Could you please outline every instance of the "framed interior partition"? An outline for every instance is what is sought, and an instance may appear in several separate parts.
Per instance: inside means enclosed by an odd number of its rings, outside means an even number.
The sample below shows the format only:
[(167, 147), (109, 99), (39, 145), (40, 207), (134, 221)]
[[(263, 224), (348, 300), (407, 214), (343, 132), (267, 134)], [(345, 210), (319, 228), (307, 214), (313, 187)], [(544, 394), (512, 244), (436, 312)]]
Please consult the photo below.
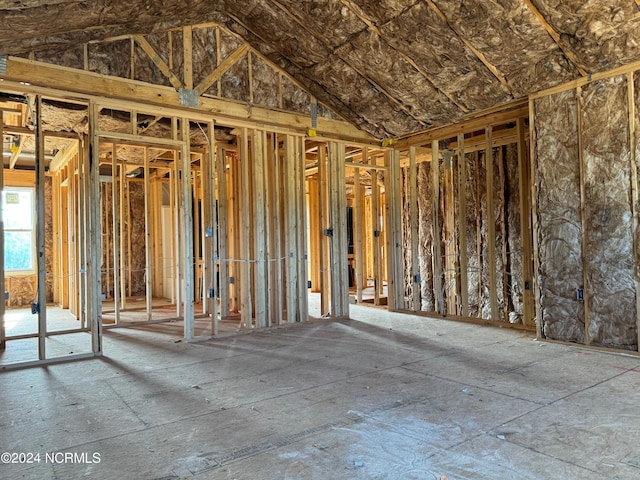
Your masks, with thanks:
[[(8, 56), (3, 75), (0, 108), (3, 114), (3, 146), (7, 178), (27, 175), (35, 196), (33, 203), (48, 209), (37, 214), (51, 222), (34, 226), (34, 261), (39, 264), (27, 275), (5, 275), (10, 309), (39, 304), (42, 328), (33, 333), (43, 344), (54, 333), (47, 325), (58, 308), (69, 317), (71, 329), (90, 336), (88, 356), (101, 352), (102, 329), (160, 322), (184, 323), (183, 337), (190, 341), (209, 338), (220, 333), (305, 321), (309, 317), (308, 290), (323, 281), (326, 295), (337, 295), (332, 303), (340, 317), (349, 309), (349, 268), (346, 242), (334, 242), (332, 254), (328, 237), (319, 242), (326, 262), (333, 262), (342, 279), (337, 285), (331, 272), (320, 272), (319, 282), (309, 279), (311, 242), (309, 225), (316, 212), (309, 207), (308, 142), (324, 142), (322, 221), (334, 223), (341, 239), (347, 238), (347, 210), (333, 210), (330, 195), (338, 196), (345, 207), (345, 167), (354, 146), (377, 145), (377, 141), (348, 123), (337, 119), (298, 85), (286, 84), (299, 100), (284, 103), (282, 88), (277, 93), (281, 106), (261, 102), (272, 98), (271, 83), (252, 85), (247, 104), (228, 94), (228, 85), (219, 82), (220, 69), (196, 82), (186, 58), (181, 86), (158, 84), (156, 75), (136, 81), (109, 70), (103, 73)], [(379, 175), (376, 220), (382, 225), (389, 214), (384, 175)], [(380, 235), (379, 286), (388, 281), (385, 265), (390, 239)], [(36, 126), (36, 96), (42, 100), (45, 130), (39, 137), (31, 127)], [(246, 46), (234, 59), (239, 62), (259, 57)], [(35, 164), (35, 141), (44, 142), (44, 161)], [(141, 36), (126, 42), (134, 56), (136, 46), (147, 45)], [(8, 331), (0, 339), (16, 343), (15, 331)], [(285, 76), (272, 65), (265, 65), (277, 75), (281, 83)], [(365, 279), (366, 253), (358, 264)], [(311, 106), (317, 114), (312, 120), (303, 114)], [(372, 212), (365, 219), (372, 223)]]
[(400, 228), (392, 222), (399, 222), (400, 163), (398, 154), (390, 149), (357, 144), (308, 139), (306, 143), (306, 174), (309, 195), (310, 271), (312, 292), (320, 293), (320, 316), (348, 317), (349, 303), (368, 304), (396, 309), (396, 301), (403, 298), (402, 281), (396, 282), (397, 274), (394, 269), (402, 268), (401, 257), (402, 245)]
[[(104, 194), (101, 198), (102, 211), (102, 283), (101, 294), (105, 308), (104, 318), (105, 328), (178, 320), (184, 321), (184, 337), (189, 341), (209, 338), (217, 332), (217, 305), (213, 292), (217, 291), (217, 277), (214, 273), (217, 243), (215, 196), (213, 121), (195, 120), (174, 113), (165, 115), (151, 114), (142, 109), (107, 103), (95, 105), (96, 141)], [(204, 148), (192, 149), (193, 132), (200, 132)], [(196, 314), (195, 301), (202, 303), (202, 314)], [(128, 312), (138, 312), (142, 309), (146, 315), (128, 316)], [(171, 283), (166, 290), (164, 283)], [(168, 291), (171, 298), (164, 297)]]
[(401, 173), (401, 243), (404, 247), (401, 257), (402, 299), (399, 308), (450, 317), (500, 323), (524, 329), (534, 329), (533, 255), (530, 190), (530, 163), (528, 152), (527, 110), (524, 106), (483, 123), (481, 119), (454, 127), (437, 129), (405, 148), (399, 148)]
[[(70, 271), (68, 262), (59, 255), (61, 245), (69, 246), (69, 237), (73, 238), (79, 251), (90, 249), (100, 241), (98, 191), (98, 167), (92, 156), (91, 135), (53, 134), (45, 130), (42, 113), (47, 99), (36, 93), (31, 95), (17, 96), (2, 104), (2, 150), (10, 143), (8, 162), (3, 161), (2, 188), (3, 217), (0, 230), (3, 246), (2, 276), (5, 298), (0, 314), (0, 367), (38, 365), (102, 355), (101, 328), (99, 309), (92, 299), (99, 288), (98, 263), (96, 258), (85, 255), (76, 259), (76, 272)], [(63, 156), (74, 162), (75, 172), (63, 181), (52, 179), (50, 171), (57, 166)], [(76, 312), (83, 312), (71, 322), (70, 316), (51, 309), (51, 302), (64, 297), (68, 302), (72, 296)], [(83, 221), (69, 224), (68, 204), (83, 205)], [(28, 116), (35, 129), (25, 128)], [(75, 285), (72, 293), (69, 288), (73, 276)], [(27, 307), (18, 309), (8, 308), (18, 305)], [(60, 202), (51, 202), (54, 195)]]

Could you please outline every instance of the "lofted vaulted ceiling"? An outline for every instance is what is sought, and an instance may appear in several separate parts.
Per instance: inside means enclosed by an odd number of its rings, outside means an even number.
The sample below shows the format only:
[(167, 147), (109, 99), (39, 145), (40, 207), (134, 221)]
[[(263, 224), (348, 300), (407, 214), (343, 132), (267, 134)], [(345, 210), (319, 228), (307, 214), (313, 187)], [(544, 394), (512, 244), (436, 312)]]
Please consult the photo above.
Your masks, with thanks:
[(290, 74), (318, 99), (358, 127), (381, 139), (402, 136), (434, 126), (447, 124), (477, 112), (503, 104), (560, 83), (640, 60), (640, 13), (637, 0), (213, 0), (111, 1), (34, 0), (0, 0), (0, 54), (20, 54), (39, 49), (68, 46), (125, 34), (145, 34), (179, 26), (215, 21), (238, 35), (270, 61)]

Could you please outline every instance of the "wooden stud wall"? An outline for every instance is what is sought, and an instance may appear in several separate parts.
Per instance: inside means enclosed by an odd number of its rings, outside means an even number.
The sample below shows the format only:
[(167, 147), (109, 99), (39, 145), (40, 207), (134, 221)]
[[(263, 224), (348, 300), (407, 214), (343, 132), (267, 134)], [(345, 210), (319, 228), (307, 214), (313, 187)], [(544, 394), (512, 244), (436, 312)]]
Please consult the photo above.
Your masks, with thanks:
[(318, 219), (319, 221), (319, 230), (320, 256), (318, 260), (320, 272), (320, 282), (321, 302), (320, 315), (330, 314), (331, 283), (330, 280), (330, 237), (323, 232), (330, 228), (330, 220), (328, 207), (329, 203), (329, 184), (328, 177), (329, 173), (328, 164), (328, 151), (326, 145), (321, 145), (318, 150), (318, 177), (319, 191), (318, 195), (319, 211)]
[[(227, 261), (230, 257), (229, 244), (229, 238), (233, 239), (231, 220), (229, 213), (229, 207), (232, 201), (228, 194), (228, 187), (226, 150), (222, 147), (218, 147), (216, 157), (216, 176), (218, 211), (218, 236), (219, 248), (217, 266), (217, 272), (212, 272), (218, 279), (218, 284), (217, 293), (220, 299), (220, 317), (223, 319), (228, 318), (233, 307), (230, 298), (230, 285), (228, 280), (230, 276), (230, 263)], [(216, 228), (214, 223), (212, 228)]]
[(331, 253), (330, 257), (331, 281), (331, 295), (330, 310), (333, 317), (339, 318), (348, 317), (349, 306), (348, 293), (348, 278), (346, 214), (346, 188), (344, 163), (345, 163), (345, 145), (330, 141), (328, 160), (329, 164), (330, 220), (331, 229), (330, 242)]
[[(368, 278), (374, 279), (374, 303), (381, 304), (386, 280), (389, 309), (420, 308), (418, 254), (412, 255), (413, 298), (405, 305), (401, 250), (405, 244), (417, 251), (417, 178), (418, 152), (414, 146), (409, 151), (410, 217), (416, 224), (411, 226), (410, 240), (402, 238), (401, 215), (400, 151), (377, 151), (364, 146), (358, 161), (345, 153), (346, 143), (329, 142), (318, 148), (318, 176), (308, 179), (305, 173), (305, 141), (303, 136), (241, 127), (237, 150), (229, 152), (213, 143), (203, 154), (190, 151), (188, 117), (172, 117), (173, 134), (171, 139), (142, 138), (137, 131), (130, 134), (100, 131), (97, 120), (102, 104), (91, 103), (92, 131), (82, 144), (78, 158), (71, 158), (61, 172), (69, 179), (63, 188), (61, 176), (54, 183), (57, 197), (67, 190), (68, 209), (61, 204), (56, 215), (56, 226), (60, 229), (69, 213), (78, 212), (79, 224), (69, 221), (70, 238), (77, 238), (72, 260), (58, 259), (55, 274), (64, 277), (61, 262), (76, 266), (88, 273), (68, 285), (70, 303), (98, 338), (101, 318), (99, 269), (92, 254), (101, 247), (96, 243), (103, 231), (113, 238), (114, 251), (107, 268), (112, 269), (116, 313), (125, 306), (128, 266), (131, 240), (121, 226), (131, 220), (122, 207), (128, 203), (124, 164), (117, 159), (118, 144), (145, 142), (144, 151), (163, 145), (175, 153), (168, 180), (152, 173), (152, 158), (144, 157), (146, 263), (146, 303), (148, 320), (152, 320), (154, 292), (162, 289), (161, 271), (172, 267), (177, 317), (185, 318), (185, 339), (196, 340), (194, 304), (197, 283), (193, 241), (203, 243), (203, 310), (211, 317), (211, 334), (217, 333), (218, 297), (222, 319), (231, 316), (238, 307), (244, 328), (260, 328), (287, 322), (298, 322), (307, 319), (307, 234), (311, 234), (313, 278), (317, 280), (331, 316), (348, 317), (349, 289), (346, 219), (347, 204), (354, 208), (355, 297), (361, 303)], [(450, 272), (464, 267), (466, 258), (450, 260), (467, 249), (460, 238), (456, 238), (455, 215), (462, 215), (463, 227), (466, 220), (462, 183), (464, 176), (465, 136), (457, 137), (458, 171), (433, 168), (431, 182), (438, 194), (432, 204), (435, 221), (434, 265), (438, 312), (461, 316), (468, 312), (468, 279)], [(174, 265), (165, 265), (161, 253), (160, 215), (153, 205), (161, 205), (163, 181), (170, 182), (173, 238)], [(103, 191), (110, 196), (111, 211), (102, 212), (92, 199), (99, 198), (100, 142), (113, 143), (110, 161), (112, 184)], [(202, 230), (194, 230), (195, 199), (202, 201)], [(347, 171), (354, 173), (353, 197), (348, 204), (345, 188)], [(519, 123), (520, 170), (524, 164), (524, 123)], [(492, 316), (503, 316), (496, 304), (497, 295), (492, 291)], [(432, 141), (432, 158), (439, 158), (439, 140)], [(200, 161), (198, 181), (193, 176), (192, 161)], [(100, 219), (111, 218), (111, 230), (102, 229)], [(208, 138), (214, 139), (213, 122), (207, 125)], [(493, 132), (490, 126), (485, 134), (491, 146)], [(487, 188), (492, 190), (493, 175), (487, 174)], [(92, 346), (97, 353), (102, 349), (97, 337)], [(371, 177), (371, 187), (363, 185), (362, 178)], [(307, 197), (310, 201), (311, 215), (307, 219)], [(366, 268), (369, 258), (374, 266)], [(322, 234), (329, 229), (333, 236)]]
[(442, 252), (441, 247), (442, 241), (441, 232), (440, 209), (440, 178), (439, 155), (439, 142), (435, 139), (432, 143), (432, 163), (431, 170), (432, 176), (433, 202), (432, 206), (433, 210), (433, 252), (432, 256), (433, 262), (435, 301), (435, 310), (440, 314), (445, 314), (443, 283), (444, 275), (442, 261)]
[(96, 129), (98, 125), (99, 106), (90, 102), (89, 109), (90, 114), (89, 121), (90, 125), (89, 146), (86, 157), (87, 167), (87, 194), (88, 199), (87, 206), (88, 228), (87, 243), (89, 247), (86, 260), (87, 268), (87, 315), (91, 336), (92, 350), (94, 354), (98, 355), (102, 353), (102, 318), (101, 305), (98, 301), (101, 297), (101, 274), (98, 260), (101, 256), (100, 197), (99, 166), (99, 140)]
[(406, 308), (404, 300), (404, 278), (402, 256), (402, 248), (403, 244), (401, 219), (401, 198), (400, 151), (388, 151), (385, 156), (387, 168), (385, 178), (385, 228), (387, 243), (386, 253), (387, 267), (386, 272), (388, 291), (388, 307), (391, 311)]
[(253, 312), (251, 278), (251, 247), (250, 243), (251, 233), (251, 220), (249, 198), (249, 149), (248, 128), (243, 128), (241, 134), (239, 150), (240, 152), (240, 172), (238, 186), (239, 209), (241, 216), (239, 226), (241, 273), (239, 280), (242, 286), (241, 291), (240, 309), (241, 313), (241, 325), (246, 329), (252, 328), (253, 322)]
[(466, 186), (465, 184), (467, 176), (464, 141), (464, 134), (460, 133), (458, 136), (458, 150), (457, 154), (458, 164), (458, 181), (457, 185), (458, 191), (458, 201), (459, 209), (458, 222), (459, 234), (458, 239), (459, 251), (460, 313), (463, 317), (469, 317), (469, 305), (468, 266), (468, 259), (467, 254), (468, 250), (467, 241), (467, 216), (466, 193)]
[[(222, 315), (229, 316), (234, 305), (229, 287), (242, 298), (241, 314), (248, 328), (278, 325), (284, 320), (299, 322), (308, 319), (307, 290), (307, 190), (304, 163), (304, 137), (244, 128), (238, 147), (239, 161), (214, 144), (204, 153), (193, 154), (190, 147), (189, 120), (185, 117), (172, 117), (172, 138), (164, 139), (142, 136), (135, 127), (138, 110), (131, 110), (131, 133), (111, 132), (98, 125), (103, 103), (89, 102), (90, 132), (81, 139), (78, 155), (72, 155), (51, 174), (55, 195), (54, 218), (56, 234), (54, 272), (56, 302), (68, 305), (81, 322), (80, 330), (91, 330), (91, 350), (98, 356), (102, 350), (102, 293), (114, 302), (115, 324), (106, 327), (118, 326), (132, 288), (131, 273), (132, 239), (130, 225), (133, 218), (131, 188), (133, 184), (144, 187), (145, 295), (146, 321), (153, 321), (153, 299), (164, 286), (163, 271), (170, 268), (175, 286), (172, 299), (177, 305), (177, 317), (185, 320), (185, 339), (197, 340), (194, 305), (197, 281), (193, 241), (203, 242), (203, 285), (214, 284), (212, 297), (206, 287), (203, 293), (207, 298), (206, 310), (211, 318), (211, 333), (216, 335), (218, 318), (216, 297), (220, 296)], [(170, 191), (172, 259), (162, 258), (162, 222), (163, 184), (168, 182)], [(118, 158), (119, 147), (132, 144), (144, 152), (143, 179), (126, 178), (124, 174), (135, 169)], [(42, 238), (44, 160), (38, 163), (38, 244), (40, 251), (44, 248)], [(51, 361), (46, 353), (46, 300), (42, 300), (38, 337), (41, 362)], [(174, 164), (159, 170), (149, 151), (164, 147), (173, 152)], [(194, 199), (202, 202), (202, 230), (194, 231)], [(39, 299), (43, 298), (46, 270), (39, 260)], [(109, 168), (110, 178), (100, 177), (100, 163)], [(200, 162), (199, 178), (193, 175), (192, 164), (195, 160)], [(103, 238), (109, 242), (110, 253), (101, 254)], [(44, 134), (36, 130), (42, 158)], [(213, 122), (209, 122), (207, 133), (214, 140)], [(231, 208), (242, 200), (239, 215)], [(253, 247), (247, 242), (239, 247), (247, 237), (255, 241)], [(229, 277), (231, 271), (237, 276), (231, 284)], [(217, 285), (218, 271), (224, 281)], [(239, 276), (238, 264), (245, 270)]]
[[(514, 326), (531, 329), (535, 324), (533, 290), (524, 288), (531, 287), (533, 271), (533, 251), (530, 209), (529, 164), (523, 114), (518, 110), (513, 122), (482, 125), (475, 122), (470, 126), (462, 124), (454, 128), (441, 130), (447, 137), (440, 138), (431, 136), (430, 148), (409, 147), (404, 151), (400, 164), (407, 179), (404, 205), (408, 210), (403, 217), (409, 224), (396, 226), (406, 237), (402, 243), (411, 250), (411, 260), (394, 278), (404, 278), (406, 292), (413, 292), (405, 308), (415, 311), (422, 311), (422, 288), (432, 289), (434, 300), (432, 313), (458, 318), (480, 317), (490, 321), (511, 324), (510, 303), (513, 288), (522, 288), (522, 311), (516, 313)], [(431, 162), (429, 186), (421, 187), (430, 192), (432, 247), (428, 252), (419, 250), (418, 212), (417, 170), (422, 162)], [(517, 229), (522, 251), (510, 251), (507, 224), (507, 182), (506, 144), (517, 146), (517, 158), (512, 155), (508, 158), (509, 163), (517, 161), (517, 168), (510, 164), (510, 171), (517, 171), (519, 192), (509, 194), (516, 195), (520, 218), (518, 225), (508, 225), (509, 229)], [(434, 280), (419, 278), (419, 255), (424, 255), (423, 262), (430, 261), (429, 269)], [(509, 269), (513, 256), (518, 256), (522, 263), (522, 278), (515, 278)], [(475, 223), (467, 224), (469, 208), (476, 208)], [(468, 228), (473, 228), (477, 233), (473, 244), (469, 245)], [(468, 206), (469, 197), (468, 188), (473, 188), (475, 194), (474, 205)], [(478, 256), (471, 264), (469, 254), (476, 251)], [(471, 277), (472, 267), (480, 270)], [(389, 198), (394, 193), (390, 190), (384, 194)], [(468, 167), (473, 167), (474, 172), (469, 174)]]
[(418, 215), (417, 182), (416, 147), (410, 147), (409, 154), (410, 158), (409, 171), (409, 186), (408, 199), (410, 212), (411, 232), (411, 255), (412, 263), (411, 278), (412, 282), (411, 285), (412, 297), (411, 310), (416, 311), (421, 311), (421, 289), (420, 270), (418, 254), (418, 224), (419, 220)]
[(44, 187), (45, 168), (44, 133), (41, 116), (42, 108), (41, 97), (36, 95), (35, 102), (35, 116), (34, 120), (36, 145), (35, 150), (36, 188), (36, 195), (35, 199), (36, 209), (36, 247), (37, 269), (37, 302), (39, 306), (38, 311), (38, 357), (40, 361), (46, 359), (46, 350), (45, 346), (47, 330), (46, 313), (46, 275), (45, 250)]

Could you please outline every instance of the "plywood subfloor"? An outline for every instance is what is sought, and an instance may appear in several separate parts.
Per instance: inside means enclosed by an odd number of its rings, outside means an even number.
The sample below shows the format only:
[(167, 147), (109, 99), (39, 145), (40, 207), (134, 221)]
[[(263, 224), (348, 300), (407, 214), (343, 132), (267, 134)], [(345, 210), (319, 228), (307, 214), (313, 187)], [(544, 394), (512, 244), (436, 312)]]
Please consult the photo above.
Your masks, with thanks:
[[(520, 479), (634, 479), (640, 476), (640, 425), (637, 406), (640, 399), (640, 358), (539, 342), (522, 332), (386, 312), (382, 309), (351, 305), (352, 319), (344, 321), (318, 320), (300, 325), (192, 344), (185, 343), (165, 324), (105, 331), (103, 358), (39, 368), (0, 372), (0, 452), (40, 452), (41, 463), (0, 465), (0, 478), (20, 479), (64, 478), (233, 479)], [(77, 453), (75, 461), (45, 463), (45, 453)]]

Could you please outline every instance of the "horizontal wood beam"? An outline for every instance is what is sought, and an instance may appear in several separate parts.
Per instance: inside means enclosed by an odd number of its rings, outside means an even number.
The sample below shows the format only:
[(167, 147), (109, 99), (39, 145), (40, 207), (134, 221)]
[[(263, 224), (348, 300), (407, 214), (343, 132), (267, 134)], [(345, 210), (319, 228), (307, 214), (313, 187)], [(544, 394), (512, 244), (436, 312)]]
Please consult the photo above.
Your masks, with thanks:
[(118, 143), (145, 147), (160, 147), (170, 149), (176, 149), (183, 145), (184, 141), (180, 140), (167, 139), (115, 132), (98, 131), (95, 135), (101, 138), (105, 138), (118, 141)]
[(489, 125), (498, 125), (514, 121), (518, 118), (523, 117), (528, 117), (529, 111), (526, 99), (522, 101), (504, 107), (504, 111), (498, 111), (470, 119), (457, 123), (433, 128), (399, 139), (394, 146), (398, 149), (407, 149), (412, 146), (417, 146), (426, 145), (435, 140), (443, 140), (448, 138), (457, 137), (458, 133), (466, 133), (482, 129)]
[(12, 115), (22, 115), (22, 109), (10, 107), (2, 106), (0, 103), (0, 110), (5, 116)]
[[(2, 129), (4, 133), (20, 135), (34, 135), (34, 131), (28, 127), (9, 125), (5, 124)], [(43, 134), (46, 137), (52, 137), (71, 140), (78, 140), (79, 136), (77, 133), (73, 132), (44, 131)]]
[(6, 168), (3, 169), (4, 181), (4, 186), (23, 187), (30, 187), (35, 186), (35, 174), (34, 170), (10, 170)]
[[(492, 137), (492, 146), (495, 147), (511, 144), (517, 144), (518, 139), (516, 129), (507, 129), (496, 131)], [(486, 135), (482, 134), (464, 140), (464, 153), (470, 153), (486, 149)], [(416, 163), (428, 162), (432, 160), (430, 149), (419, 149), (425, 152), (416, 156)], [(401, 167), (408, 167), (410, 162), (409, 157), (403, 157), (400, 163)], [(447, 145), (447, 149), (454, 150), (458, 150), (458, 142), (452, 142)]]
[[(171, 116), (186, 116), (193, 120), (207, 121), (215, 117), (218, 124), (232, 127), (265, 128), (304, 135), (312, 127), (311, 116), (252, 106), (243, 103), (200, 96), (198, 108), (192, 108), (181, 105), (178, 92), (172, 87), (154, 85), (138, 81), (108, 76), (86, 71), (42, 63), (10, 56), (7, 60), (7, 73), (0, 76), (4, 81), (1, 89), (18, 93), (37, 92), (44, 95), (77, 102), (92, 99), (104, 106), (131, 108), (135, 105), (147, 105), (150, 112)], [(380, 145), (378, 140), (347, 122), (318, 117), (316, 129), (319, 138), (324, 137), (367, 145)], [(24, 85), (19, 82), (29, 82), (30, 85)]]
[(388, 170), (388, 166), (384, 165), (367, 164), (352, 162), (346, 162), (345, 160), (345, 167), (356, 168), (361, 168), (367, 170)]
[(591, 74), (586, 77), (581, 77), (565, 83), (530, 95), (528, 100), (533, 100), (560, 93), (565, 91), (572, 90), (582, 87), (590, 83), (621, 75), (625, 75), (640, 70), (640, 60), (632, 63), (603, 72)]

